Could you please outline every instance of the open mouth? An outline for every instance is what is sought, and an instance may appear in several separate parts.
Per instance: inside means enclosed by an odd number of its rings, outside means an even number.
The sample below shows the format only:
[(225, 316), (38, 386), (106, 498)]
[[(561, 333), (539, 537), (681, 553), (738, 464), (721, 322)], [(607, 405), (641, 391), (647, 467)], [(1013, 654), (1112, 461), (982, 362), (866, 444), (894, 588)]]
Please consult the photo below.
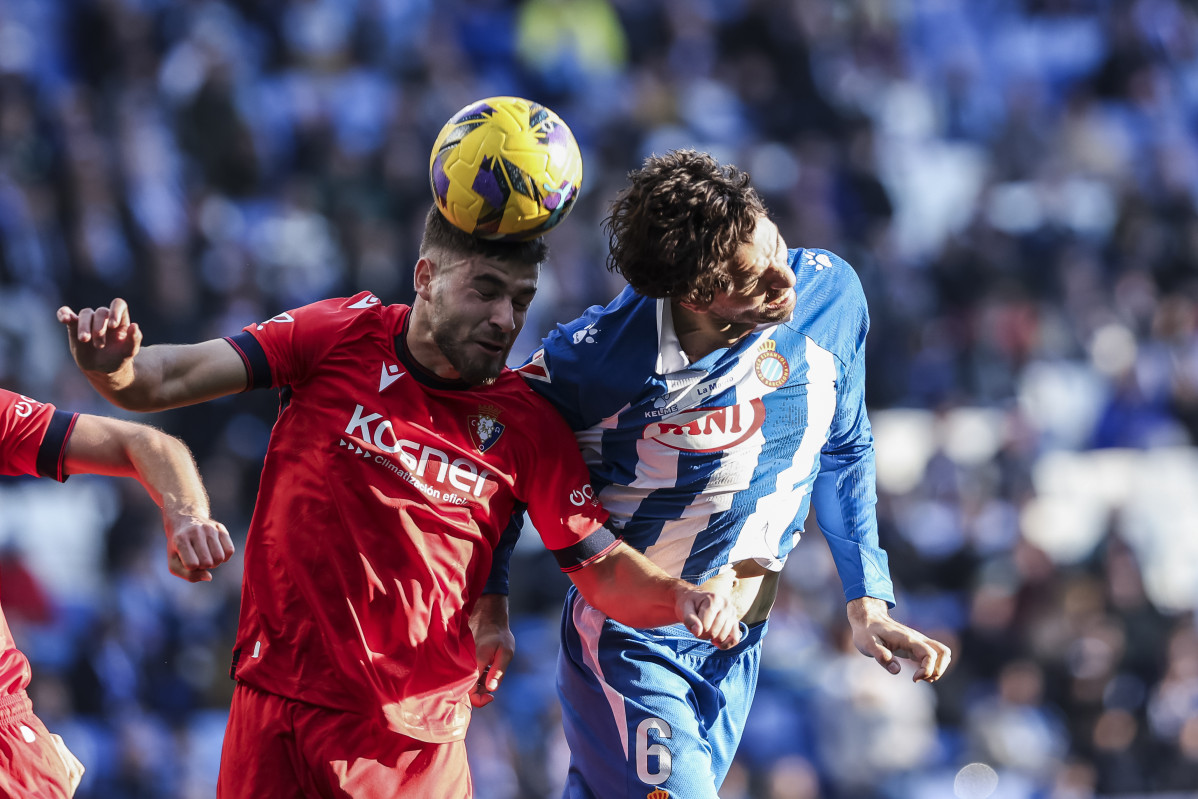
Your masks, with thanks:
[(766, 308), (772, 310), (778, 310), (789, 304), (793, 293), (788, 290), (783, 292), (766, 304)]

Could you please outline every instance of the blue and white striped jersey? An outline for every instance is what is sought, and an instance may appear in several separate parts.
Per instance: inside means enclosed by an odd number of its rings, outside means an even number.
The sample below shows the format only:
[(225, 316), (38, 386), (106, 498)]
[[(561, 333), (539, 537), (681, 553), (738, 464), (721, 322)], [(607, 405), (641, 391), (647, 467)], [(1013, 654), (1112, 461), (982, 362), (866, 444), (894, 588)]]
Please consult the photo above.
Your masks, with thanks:
[(553, 331), (520, 371), (534, 389), (553, 402), (575, 432), (597, 493), (621, 536), (672, 575), (699, 583), (738, 562), (751, 558), (769, 569), (779, 570), (797, 541), (812, 502), (838, 568), (847, 601), (867, 595), (894, 602), (886, 555), (878, 546), (873, 439), (864, 403), (864, 346), (869, 323), (865, 297), (855, 272), (845, 261), (825, 250), (797, 249), (788, 254), (796, 276), (796, 310), (787, 322), (763, 325), (736, 344), (689, 363), (674, 332), (669, 301), (646, 298), (627, 288), (605, 308), (592, 307), (580, 318)]

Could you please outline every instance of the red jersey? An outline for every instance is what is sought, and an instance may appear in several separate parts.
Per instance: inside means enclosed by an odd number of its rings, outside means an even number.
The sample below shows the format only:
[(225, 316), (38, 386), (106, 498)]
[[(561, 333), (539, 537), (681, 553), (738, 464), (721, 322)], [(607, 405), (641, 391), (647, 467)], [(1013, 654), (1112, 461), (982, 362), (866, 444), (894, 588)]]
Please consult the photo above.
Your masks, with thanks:
[[(0, 388), (0, 474), (12, 476), (27, 475), (50, 477), (61, 482), (65, 480), (64, 463), (66, 443), (77, 415), (56, 410), (53, 406), (4, 390)], [(23, 691), (30, 682), (30, 667), (27, 659), (16, 647), (2, 610), (0, 608), (0, 699)], [(0, 586), (0, 600), (4, 597)]]
[(550, 406), (507, 369), (489, 386), (471, 386), (439, 379), (415, 363), (404, 343), (410, 307), (385, 305), (364, 292), (352, 298), (323, 301), (282, 314), (227, 339), (244, 358), (251, 387), (281, 387), (281, 410), (272, 432), (245, 551), (240, 621), (233, 659), (233, 677), (259, 689), (312, 704), (380, 716), (391, 730), (433, 743), (462, 739), (469, 721), (468, 693), (477, 680), (476, 658), (468, 618), (489, 574), (494, 548), (513, 514), (524, 509), (565, 571), (578, 568), (615, 545), (570, 431)]

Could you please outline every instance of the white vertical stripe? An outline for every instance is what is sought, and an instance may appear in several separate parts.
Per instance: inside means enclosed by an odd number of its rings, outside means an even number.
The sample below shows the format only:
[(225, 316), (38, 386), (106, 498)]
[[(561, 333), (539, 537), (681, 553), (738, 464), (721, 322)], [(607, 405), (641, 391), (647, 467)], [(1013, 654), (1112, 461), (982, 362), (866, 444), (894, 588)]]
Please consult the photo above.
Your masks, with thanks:
[(730, 554), (730, 562), (754, 558), (765, 558), (776, 563), (782, 535), (787, 531), (806, 494), (795, 490), (813, 474), (816, 459), (825, 443), (836, 405), (836, 360), (832, 354), (807, 337), (806, 341), (807, 381), (807, 424), (790, 465), (776, 475), (773, 488), (758, 500), (753, 511), (744, 522), (742, 532)]
[(598, 659), (599, 642), (603, 624), (607, 617), (602, 613), (591, 606), (580, 595), (575, 597), (571, 611), (574, 625), (579, 635), (583, 648), (584, 661), (598, 680), (603, 690), (612, 712), (612, 716), (620, 736), (622, 746), (626, 759), (628, 755), (628, 744), (627, 721), (623, 695), (607, 682)]

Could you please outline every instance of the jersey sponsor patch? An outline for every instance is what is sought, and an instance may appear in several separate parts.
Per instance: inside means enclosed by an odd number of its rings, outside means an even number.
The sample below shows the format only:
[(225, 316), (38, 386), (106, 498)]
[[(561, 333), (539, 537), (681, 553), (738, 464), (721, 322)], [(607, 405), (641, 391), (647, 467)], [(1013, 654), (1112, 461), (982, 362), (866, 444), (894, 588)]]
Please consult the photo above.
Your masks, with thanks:
[[(441, 500), (457, 505), (468, 504), (468, 497), (481, 497), (491, 473), (466, 458), (452, 458), (448, 451), (424, 442), (400, 437), (395, 429), (407, 429), (401, 424), (397, 425), (381, 413), (369, 411), (357, 403), (342, 438), (347, 449), (390, 471), (416, 487), (432, 500)], [(492, 437), (498, 439), (500, 431)]]
[(715, 452), (728, 450), (745, 441), (760, 429), (765, 419), (765, 408), (762, 399), (756, 398), (747, 404), (701, 408), (683, 412), (646, 426), (642, 437), (655, 440), (675, 450), (695, 452)]

